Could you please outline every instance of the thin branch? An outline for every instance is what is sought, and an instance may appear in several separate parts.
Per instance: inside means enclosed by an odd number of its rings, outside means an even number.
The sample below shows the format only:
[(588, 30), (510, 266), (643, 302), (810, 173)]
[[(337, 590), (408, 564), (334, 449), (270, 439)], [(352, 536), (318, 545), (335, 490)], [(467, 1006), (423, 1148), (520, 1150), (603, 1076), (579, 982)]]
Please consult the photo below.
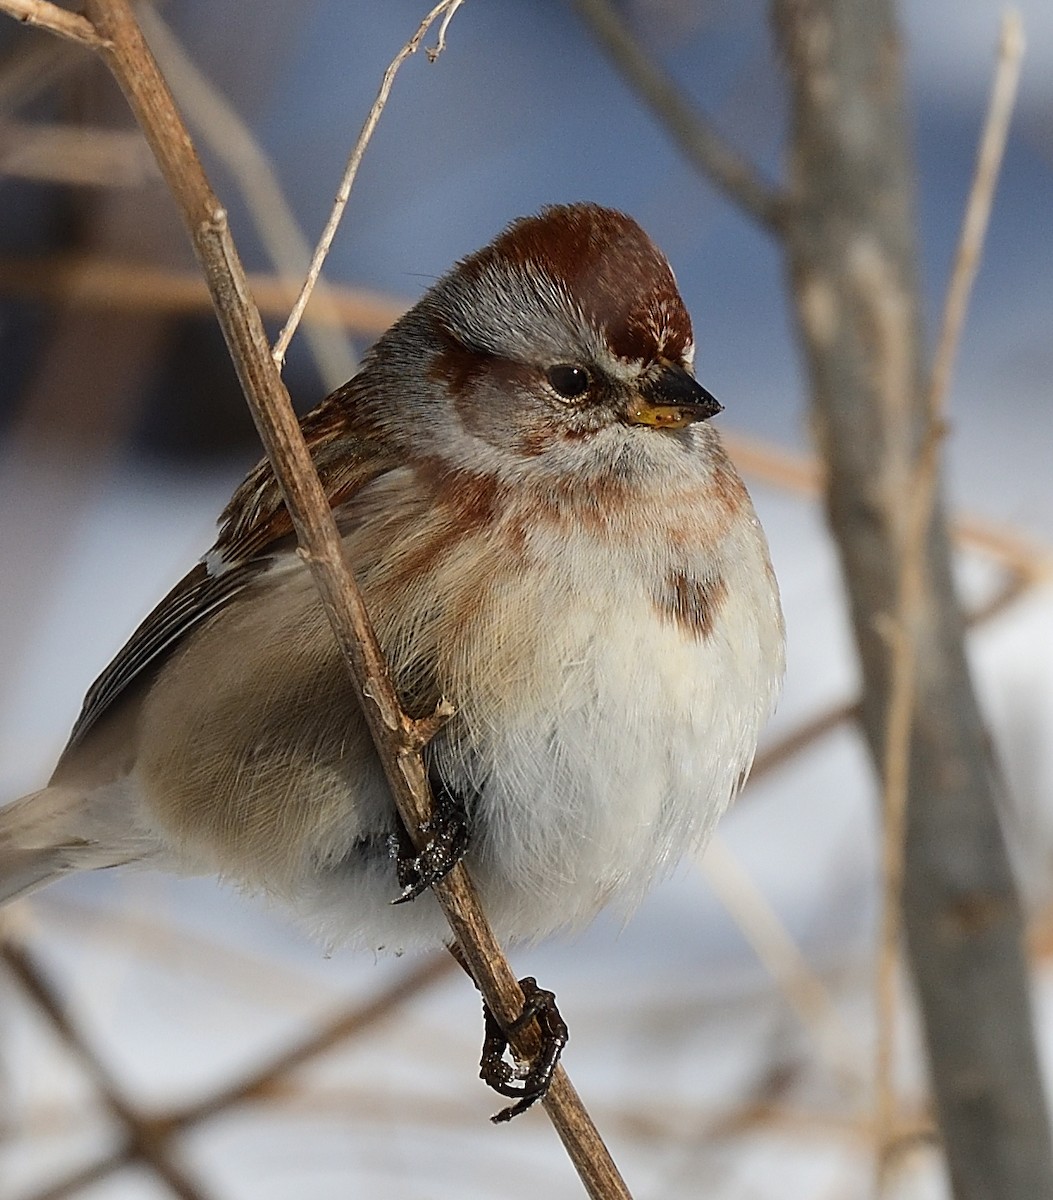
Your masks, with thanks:
[(430, 48), (426, 48), (425, 52), (429, 62), (435, 62), (445, 49), (448, 28), (457, 9), (465, 0), (457, 0), (457, 2), (449, 5), (440, 25), (435, 46)]
[(683, 94), (676, 84), (641, 48), (637, 39), (609, 0), (573, 0), (574, 7), (637, 95), (654, 113), (686, 158), (746, 213), (764, 227), (774, 231), (783, 225), (788, 199), (776, 187), (762, 179), (756, 167), (727, 142)]
[[(765, 483), (807, 496), (820, 497), (826, 488), (826, 472), (822, 460), (813, 455), (797, 453), (726, 429), (721, 436), (728, 453), (741, 471), (757, 477)], [(1033, 580), (1053, 578), (1053, 554), (1048, 547), (1023, 535), (1016, 530), (975, 514), (959, 513), (953, 517), (953, 534), (960, 547), (986, 555)], [(2, 286), (2, 267), (0, 267), (0, 286)]]
[[(125, 262), (98, 256), (77, 253), (18, 258), (0, 257), (0, 294), (48, 300), (64, 304), (137, 311), (152, 310), (169, 313), (203, 313), (213, 311), (209, 290), (199, 271), (182, 271), (144, 263)], [(382, 293), (333, 285), (329, 290), (327, 305), (319, 311), (309, 310), (311, 323), (333, 323), (359, 336), (373, 339), (388, 328), (407, 308), (407, 304)], [(299, 281), (254, 273), (247, 276), (253, 298), (264, 316), (283, 317), (298, 292)]]
[[(72, 43), (52, 38), (32, 39), (33, 45), (21, 44), (0, 61), (0, 117), (6, 117), (20, 106), (24, 106), (52, 86), (65, 74), (90, 62), (90, 58), (79, 53)], [(0, 13), (4, 8), (0, 2)]]
[(285, 325), (278, 336), (272, 352), (276, 362), (283, 363), (288, 347), (301, 319), (308, 300), (316, 283), (344, 212), (362, 159), (385, 107), (396, 76), (404, 61), (416, 52), (435, 20), (443, 17), (436, 46), (427, 53), (433, 63), (445, 45), (445, 36), (451, 17), (465, 0), (442, 0), (425, 18), (413, 36), (392, 60), (384, 74), (377, 97), (371, 108), (346, 166), (331, 212), (312, 258), (306, 279)]
[(328, 1049), (372, 1029), (389, 1018), (403, 1005), (452, 972), (455, 967), (453, 959), (445, 953), (437, 953), (423, 959), (382, 989), (371, 999), (344, 1012), (236, 1080), (162, 1118), (165, 1127), (181, 1130), (196, 1125), (233, 1106), (270, 1096), (275, 1083)]
[(157, 178), (156, 164), (143, 143), (139, 132), (57, 123), (2, 121), (0, 125), (0, 174), (25, 179), (71, 185), (106, 187), (138, 186)]
[(830, 1060), (841, 1087), (857, 1095), (863, 1091), (865, 1083), (857, 1063), (858, 1055), (851, 1036), (827, 988), (813, 971), (777, 914), (725, 842), (718, 834), (710, 842), (701, 858), (701, 869), (706, 879), (804, 1026), (809, 1029)]
[[(138, 9), (139, 22), (190, 124), (230, 170), (261, 240), (279, 276), (301, 279), (310, 264), (311, 248), (284, 195), (271, 163), (243, 119), (190, 58), (182, 45), (151, 4)], [(326, 391), (333, 391), (355, 372), (355, 356), (346, 337), (342, 335), (330, 287), (320, 276), (313, 297), (316, 307), (305, 333)]]
[[(422, 750), (451, 710), (444, 705), (422, 722), (403, 713), (361, 596), (343, 556), (342, 542), (285, 388), (229, 230), (225, 212), (210, 187), (188, 133), (127, 0), (88, 0), (87, 15), (104, 42), (103, 54), (146, 135), (187, 226), (213, 296), (217, 314), (251, 410), (297, 534), (301, 554), (310, 569), (339, 646), (347, 662), (400, 817), (418, 844), (433, 805)], [(502, 1026), (508, 1029), (522, 1012), (524, 997), (487, 921), (462, 863), (434, 891), (488, 1006)], [(543, 1103), (589, 1195), (597, 1200), (630, 1196), (615, 1165), (563, 1069), (558, 1067)], [(540, 1043), (534, 1022), (512, 1038), (517, 1055), (529, 1060)], [(433, 10), (432, 19), (447, 10), (446, 3)]]
[(133, 1106), (125, 1100), (107, 1068), (71, 1021), (55, 989), (23, 948), (13, 941), (5, 941), (0, 944), (0, 960), (80, 1062), (94, 1087), (113, 1116), (117, 1118), (128, 1138), (128, 1147), (120, 1152), (122, 1160), (133, 1156), (149, 1164), (181, 1200), (204, 1200), (204, 1194), (187, 1176), (171, 1155), (166, 1139), (156, 1126), (136, 1112)]
[(896, 613), (888, 632), (891, 642), (890, 678), (882, 776), (884, 823), (882, 862), (884, 884), (877, 979), (878, 1037), (876, 1051), (876, 1071), (879, 1186), (886, 1180), (899, 1139), (894, 1066), (898, 996), (898, 969), (905, 859), (906, 810), (910, 776), (910, 745), (916, 695), (918, 649), (926, 590), (926, 538), (933, 514), (947, 387), (984, 239), (1018, 85), (1024, 43), (1019, 14), (1010, 11), (1003, 19), (1000, 46), (988, 110), (943, 315), (942, 327), (929, 384), (927, 403), (927, 427), (907, 496), (906, 518), (902, 532)]
[(96, 50), (103, 48), (105, 43), (91, 22), (79, 14), (71, 12), (45, 0), (0, 0), (0, 11), (23, 23), (44, 29), (63, 38), (71, 40)]
[(1011, 9), (1003, 16), (997, 61), (984, 128), (981, 136), (971, 189), (964, 216), (952, 274), (945, 303), (942, 325), (931, 371), (929, 400), (935, 424), (942, 412), (960, 337), (983, 247), (1017, 93), (1025, 42), (1020, 13)]

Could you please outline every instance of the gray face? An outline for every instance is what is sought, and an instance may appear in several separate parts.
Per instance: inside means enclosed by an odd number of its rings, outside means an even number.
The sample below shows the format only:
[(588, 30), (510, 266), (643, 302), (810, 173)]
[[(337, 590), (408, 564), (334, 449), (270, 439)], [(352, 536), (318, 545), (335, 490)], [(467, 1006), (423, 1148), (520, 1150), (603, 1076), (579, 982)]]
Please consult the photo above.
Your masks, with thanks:
[[(405, 381), (415, 379), (431, 411), (421, 432), (430, 445), (414, 447), (443, 455), (457, 441), (443, 432), (466, 431), (491, 465), (517, 463), (520, 469), (594, 470), (628, 455), (646, 458), (658, 450), (648, 439), (691, 447), (690, 425), (713, 415), (720, 407), (691, 377), (692, 329), (667, 262), (635, 222), (621, 214), (590, 205), (575, 205), (516, 222), (485, 249), (456, 265), (386, 337), (383, 358), (400, 372), (407, 406), (419, 399)], [(436, 427), (436, 403), (443, 407), (447, 430)]]

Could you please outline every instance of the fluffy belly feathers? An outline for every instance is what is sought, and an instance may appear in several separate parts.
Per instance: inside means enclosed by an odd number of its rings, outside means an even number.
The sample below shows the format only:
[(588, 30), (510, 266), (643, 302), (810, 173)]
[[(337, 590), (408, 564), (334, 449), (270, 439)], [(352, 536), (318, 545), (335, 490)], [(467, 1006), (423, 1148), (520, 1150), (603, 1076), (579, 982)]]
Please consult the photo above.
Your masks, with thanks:
[[(435, 770), (470, 804), (470, 863), (498, 929), (508, 937), (586, 921), (613, 895), (635, 904), (657, 872), (704, 838), (747, 769), (781, 674), (781, 621), (760, 532), (725, 563), (685, 564), (684, 574), (721, 578), (720, 603), (704, 633), (664, 608), (654, 556), (588, 536), (578, 544), (518, 546), (496, 554), (492, 535), (447, 546), (411, 584), (401, 568), (410, 549), (419, 556), (430, 542), (378, 536), (375, 530), (349, 538), (369, 605), (408, 706), (423, 711), (445, 693), (458, 713), (430, 750)], [(142, 715), (138, 781), (145, 799), (181, 862), (293, 900), (337, 940), (351, 936), (375, 946), (437, 937), (442, 927), (431, 896), (394, 910), (395, 869), (382, 850), (395, 818), (349, 682), (306, 571), (291, 562), (265, 582), (258, 601), (247, 600), (194, 633), (163, 670), (185, 675), (175, 686), (156, 688)], [(427, 516), (408, 514), (428, 534)], [(253, 645), (251, 659), (231, 648)]]

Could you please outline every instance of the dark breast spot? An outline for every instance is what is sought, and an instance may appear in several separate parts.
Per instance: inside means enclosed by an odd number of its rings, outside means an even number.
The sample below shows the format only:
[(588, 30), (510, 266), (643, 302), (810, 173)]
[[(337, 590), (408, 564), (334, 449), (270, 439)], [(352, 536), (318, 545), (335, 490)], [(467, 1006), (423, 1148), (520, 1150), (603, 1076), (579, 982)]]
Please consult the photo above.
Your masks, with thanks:
[(676, 624), (687, 635), (698, 642), (711, 636), (717, 619), (727, 599), (727, 586), (721, 577), (697, 579), (681, 571), (673, 571), (662, 582), (655, 597), (655, 605), (660, 615)]

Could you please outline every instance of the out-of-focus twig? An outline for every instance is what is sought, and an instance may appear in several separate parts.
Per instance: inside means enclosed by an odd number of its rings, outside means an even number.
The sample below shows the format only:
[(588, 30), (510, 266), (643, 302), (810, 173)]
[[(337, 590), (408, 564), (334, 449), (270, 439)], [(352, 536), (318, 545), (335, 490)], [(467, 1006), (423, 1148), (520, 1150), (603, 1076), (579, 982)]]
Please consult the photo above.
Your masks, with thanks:
[[(34, 897), (32, 902), (7, 906), (2, 915), (15, 913), (24, 918), (29, 912), (36, 918), (34, 933), (48, 939), (60, 930), (93, 955), (95, 951), (133, 953), (137, 964), (150, 963), (179, 973), (180, 977), (221, 985), (229, 996), (248, 1001), (265, 1010), (272, 1006), (286, 1014), (302, 1012), (323, 1001), (335, 1004), (340, 994), (333, 984), (315, 976), (306, 982), (303, 972), (273, 955), (253, 953), (240, 945), (210, 937), (208, 933), (178, 924), (133, 896), (125, 895), (118, 904), (101, 906), (84, 903), (80, 897), (68, 900), (58, 888)], [(0, 937), (6, 936), (6, 927), (0, 922)], [(21, 932), (22, 941), (29, 941), (30, 933)]]
[(276, 340), (272, 353), (278, 364), (282, 362), (314, 288), (344, 212), (362, 159), (385, 107), (397, 73), (407, 58), (416, 53), (429, 30), (437, 19), (442, 18), (437, 43), (427, 56), (433, 62), (445, 45), (445, 36), (451, 17), (465, 0), (442, 0), (426, 16), (415, 33), (390, 63), (385, 72), (377, 95), (346, 165), (328, 220), (312, 257), (307, 276), (287, 321)]
[(1016, 98), (1025, 46), (1023, 26), (1019, 12), (1011, 8), (1002, 19), (997, 59), (984, 127), (980, 138), (972, 183), (963, 219), (951, 277), (945, 301), (942, 323), (930, 373), (929, 398), (933, 424), (939, 425), (972, 289), (982, 252)]
[[(801, 495), (820, 497), (823, 493), (826, 477), (821, 460), (813, 455), (796, 452), (734, 431), (723, 430), (721, 435), (726, 449), (740, 470), (766, 483)], [(1053, 550), (1025, 536), (1013, 528), (974, 514), (959, 512), (953, 516), (952, 527), (955, 538), (961, 547), (983, 554), (1033, 581), (1053, 576)], [(0, 260), (0, 286), (2, 286), (2, 260)]]
[(761, 224), (774, 230), (781, 226), (785, 213), (785, 197), (776, 187), (761, 178), (755, 166), (729, 145), (697, 109), (687, 101), (678, 87), (643, 49), (610, 0), (574, 0), (574, 6), (639, 98), (654, 112), (687, 159), (735, 203)]
[(123, 1096), (105, 1065), (70, 1019), (58, 995), (47, 978), (23, 947), (11, 940), (0, 941), (0, 961), (47, 1019), (81, 1064), (92, 1084), (121, 1125), (128, 1143), (119, 1153), (121, 1161), (134, 1157), (150, 1165), (180, 1200), (205, 1200), (205, 1195), (189, 1177), (174, 1157), (167, 1139), (155, 1125), (136, 1111)]
[[(799, 754), (825, 736), (849, 721), (860, 721), (862, 714), (862, 701), (858, 700), (838, 704), (817, 714), (760, 751), (754, 763), (747, 786), (791, 761)], [(1035, 576), (1030, 572), (1013, 571), (994, 594), (983, 604), (967, 615), (966, 622), (970, 628), (980, 626), (1000, 615), (1023, 596), (1035, 584)]]
[(0, 123), (0, 174), (44, 182), (105, 187), (138, 186), (157, 177), (156, 166), (138, 132), (51, 123), (32, 123), (5, 121)]
[(748, 873), (718, 835), (712, 839), (701, 860), (702, 871), (710, 885), (805, 1026), (812, 1031), (819, 1045), (828, 1055), (838, 1080), (847, 1091), (859, 1094), (865, 1085), (858, 1064), (858, 1052), (828, 990), (810, 968), (799, 948)]
[[(149, 264), (126, 262), (94, 255), (60, 254), (36, 257), (16, 258), (0, 257), (0, 294), (47, 300), (65, 304), (134, 311), (154, 310), (166, 313), (205, 313), (213, 311), (208, 285), (198, 272), (173, 270)], [(387, 295), (362, 289), (330, 286), (326, 308), (311, 314), (311, 322), (334, 322), (355, 335), (372, 339), (384, 332), (409, 306)], [(247, 277), (252, 295), (264, 316), (283, 317), (298, 292), (298, 281), (251, 273)]]
[(36, 44), (28, 47), (20, 47), (0, 60), (0, 117), (5, 117), (48, 89), (60, 78), (74, 67), (90, 63), (91, 57), (79, 53), (75, 45), (50, 37), (34, 39)]
[(182, 1129), (198, 1124), (232, 1107), (267, 1095), (274, 1084), (333, 1046), (358, 1036), (391, 1017), (398, 1008), (453, 972), (455, 965), (453, 958), (445, 953), (436, 953), (420, 960), (370, 1000), (341, 1013), (269, 1060), (256, 1066), (242, 1078), (225, 1085), (213, 1093), (163, 1117), (166, 1126)]
[(256, 1068), (241, 1079), (179, 1109), (149, 1116), (136, 1112), (120, 1092), (80, 1032), (69, 1019), (55, 991), (24, 950), (11, 940), (0, 943), (0, 957), (31, 1001), (45, 1013), (79, 1061), (113, 1113), (127, 1130), (128, 1142), (36, 1193), (30, 1200), (57, 1200), (111, 1175), (133, 1160), (140, 1159), (154, 1167), (182, 1200), (205, 1200), (200, 1190), (183, 1176), (168, 1150), (173, 1140), (182, 1132), (240, 1104), (266, 1099), (281, 1091), (287, 1077), (299, 1067), (338, 1044), (362, 1034), (394, 1016), (401, 1006), (453, 971), (453, 960), (444, 953), (431, 956), (409, 968), (365, 1003), (355, 1005)]
[[(218, 89), (202, 73), (152, 5), (143, 5), (138, 11), (139, 22), (189, 122), (231, 172), (263, 244), (280, 277), (302, 279), (310, 264), (311, 248), (282, 191), (272, 164), (245, 122)], [(334, 390), (354, 373), (356, 359), (342, 329), (329, 285), (320, 275), (313, 293), (314, 311), (304, 331), (326, 392)]]

